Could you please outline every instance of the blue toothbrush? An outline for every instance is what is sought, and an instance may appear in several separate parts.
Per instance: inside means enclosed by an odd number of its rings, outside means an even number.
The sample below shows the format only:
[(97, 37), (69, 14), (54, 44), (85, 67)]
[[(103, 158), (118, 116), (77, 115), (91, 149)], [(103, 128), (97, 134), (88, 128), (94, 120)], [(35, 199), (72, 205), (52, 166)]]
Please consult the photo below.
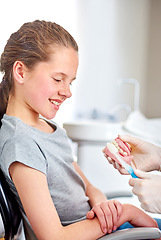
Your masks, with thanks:
[(134, 169), (121, 158), (118, 152), (115, 154), (117, 158), (122, 165), (133, 178), (139, 178), (135, 175), (134, 170)]
[(134, 170), (134, 169), (121, 158), (119, 154), (118, 149), (111, 143), (107, 143), (107, 146), (110, 152), (117, 157), (117, 158), (122, 165), (133, 178), (139, 178), (135, 175)]

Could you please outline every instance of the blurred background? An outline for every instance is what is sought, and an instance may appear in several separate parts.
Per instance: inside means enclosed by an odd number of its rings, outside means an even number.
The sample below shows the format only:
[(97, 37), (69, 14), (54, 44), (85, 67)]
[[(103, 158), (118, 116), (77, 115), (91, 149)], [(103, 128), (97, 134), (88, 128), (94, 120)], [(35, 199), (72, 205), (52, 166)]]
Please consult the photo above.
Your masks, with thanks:
[[(66, 121), (75, 119), (86, 118), (105, 118), (109, 120), (113, 112), (118, 112), (118, 116), (113, 116), (119, 118), (135, 108), (135, 100), (139, 105), (141, 112), (148, 118), (161, 117), (161, 92), (161, 29), (160, 25), (161, 19), (161, 0), (67, 0), (26, 1), (22, 4), (21, 0), (6, 0), (1, 2), (0, 27), (0, 52), (2, 52), (5, 44), (11, 33), (15, 31), (25, 22), (37, 19), (54, 21), (58, 23), (68, 30), (74, 37), (78, 43), (79, 49), (80, 62), (77, 79), (72, 88), (73, 97), (64, 104), (57, 115), (56, 119), (61, 124)], [(140, 87), (140, 95), (135, 95), (135, 84), (117, 84), (120, 78), (136, 79), (139, 83)]]

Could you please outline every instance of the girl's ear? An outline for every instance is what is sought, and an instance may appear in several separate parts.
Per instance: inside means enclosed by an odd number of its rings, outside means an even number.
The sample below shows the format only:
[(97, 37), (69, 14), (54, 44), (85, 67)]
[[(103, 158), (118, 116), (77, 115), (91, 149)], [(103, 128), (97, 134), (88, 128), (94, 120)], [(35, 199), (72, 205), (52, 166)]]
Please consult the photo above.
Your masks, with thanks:
[(24, 64), (22, 63), (24, 62), (19, 61), (15, 61), (13, 67), (13, 76), (16, 81), (20, 84), (23, 84), (24, 82), (25, 68), (26, 68)]

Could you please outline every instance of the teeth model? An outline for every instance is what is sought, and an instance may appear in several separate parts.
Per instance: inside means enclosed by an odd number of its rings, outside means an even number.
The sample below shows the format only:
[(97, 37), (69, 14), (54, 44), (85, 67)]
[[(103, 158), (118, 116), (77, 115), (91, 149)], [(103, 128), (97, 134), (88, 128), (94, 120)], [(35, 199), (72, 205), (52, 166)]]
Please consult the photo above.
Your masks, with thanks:
[[(129, 144), (125, 142), (124, 143), (121, 139), (117, 138), (116, 139), (112, 141), (114, 142), (108, 143), (107, 144), (105, 148), (105, 152), (108, 156), (109, 157), (112, 159), (113, 159), (121, 165), (122, 165), (119, 160), (120, 159), (117, 159), (121, 157), (126, 163), (130, 164), (133, 158), (134, 157), (130, 155), (131, 151), (131, 148)], [(116, 156), (120, 155), (119, 156), (119, 157)]]
[(113, 159), (125, 168), (130, 175), (134, 178), (138, 178), (135, 174), (133, 169), (130, 164), (134, 156), (130, 155), (131, 151), (130, 145), (127, 143), (122, 141), (121, 139), (117, 138), (111, 143), (107, 143), (105, 150), (105, 153), (112, 159)]

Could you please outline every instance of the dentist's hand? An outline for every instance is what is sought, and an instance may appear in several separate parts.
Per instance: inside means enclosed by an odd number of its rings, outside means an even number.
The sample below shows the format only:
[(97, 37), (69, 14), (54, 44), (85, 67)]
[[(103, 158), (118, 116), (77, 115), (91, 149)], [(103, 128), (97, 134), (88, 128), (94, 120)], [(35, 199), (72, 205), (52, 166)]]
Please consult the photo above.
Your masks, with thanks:
[(144, 210), (155, 213), (161, 213), (161, 175), (156, 175), (151, 173), (143, 172), (139, 170), (135, 170), (135, 174), (140, 178), (138, 179), (130, 178), (129, 183), (133, 188), (132, 191), (135, 195), (137, 195), (140, 202), (141, 202), (141, 206)]
[(154, 170), (160, 170), (161, 168), (161, 148), (152, 144), (152, 143), (147, 142), (138, 138), (133, 137), (128, 135), (119, 135), (119, 138), (126, 142), (128, 142), (131, 146), (131, 155), (133, 155), (133, 159), (131, 163), (132, 167), (139, 169), (146, 172)]

